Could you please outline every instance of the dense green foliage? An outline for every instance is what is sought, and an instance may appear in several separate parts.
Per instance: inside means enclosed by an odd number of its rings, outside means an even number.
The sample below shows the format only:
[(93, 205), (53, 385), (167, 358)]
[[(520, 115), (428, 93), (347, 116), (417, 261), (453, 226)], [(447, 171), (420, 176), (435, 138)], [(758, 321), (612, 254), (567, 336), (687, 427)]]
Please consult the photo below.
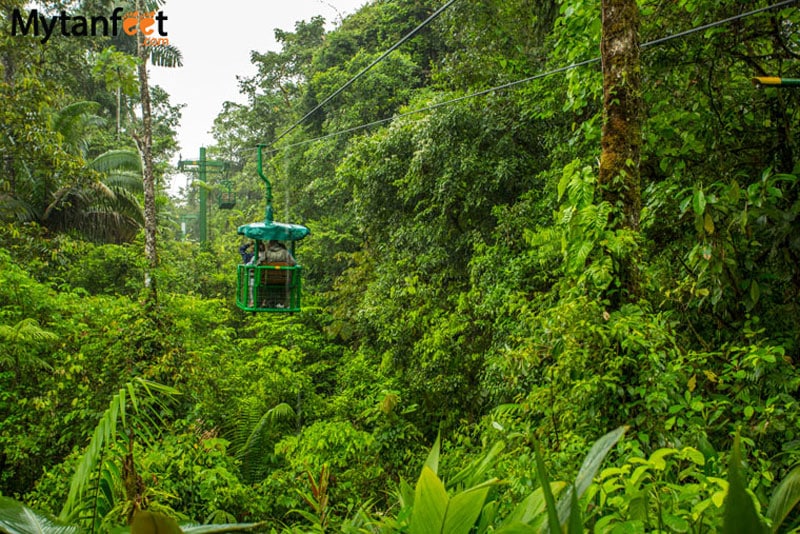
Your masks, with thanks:
[[(456, 2), (442, 16), (267, 150), (265, 169), (273, 185), (276, 219), (312, 228), (296, 252), (306, 274), (303, 312), (295, 315), (246, 315), (234, 306), (237, 226), (263, 218), (264, 186), (256, 176), (253, 145), (271, 142), (443, 4), (432, 0), (373, 0), (330, 31), (319, 17), (275, 33), (282, 50), (251, 55), (258, 72), (240, 81), (247, 104), (227, 104), (217, 118), (209, 157), (234, 161), (235, 210), (209, 210), (209, 241), (201, 245), (183, 237), (177, 219), (197, 209), (197, 188), (178, 200), (164, 194), (180, 111), (163, 91), (153, 87), (154, 147), (159, 185), (159, 267), (150, 273), (143, 251), (140, 168), (129, 161), (140, 124), (134, 112), (137, 63), (124, 44), (101, 39), (37, 41), (3, 34), (0, 43), (0, 494), (84, 528), (112, 529), (141, 507), (169, 515), (182, 523), (262, 523), (279, 531), (431, 532), (435, 523), (452, 532), (626, 531), (733, 532), (735, 524), (788, 533), (800, 525), (800, 218), (800, 90), (753, 87), (753, 75), (800, 77), (800, 12), (795, 5), (765, 11), (642, 48), (643, 110), (640, 232), (612, 225), (619, 206), (597, 191), (602, 116), (601, 71), (597, 62), (538, 76), (598, 56), (601, 2), (585, 0)], [(766, 1), (640, 1), (642, 44), (769, 5)], [(34, 524), (51, 524), (3, 497), (0, 520), (25, 513)], [(641, 281), (638, 293), (627, 291), (625, 268), (634, 261)], [(145, 273), (158, 279), (158, 301), (145, 298)], [(207, 186), (212, 194), (222, 188), (214, 176)], [(483, 90), (534, 77), (500, 91)]]

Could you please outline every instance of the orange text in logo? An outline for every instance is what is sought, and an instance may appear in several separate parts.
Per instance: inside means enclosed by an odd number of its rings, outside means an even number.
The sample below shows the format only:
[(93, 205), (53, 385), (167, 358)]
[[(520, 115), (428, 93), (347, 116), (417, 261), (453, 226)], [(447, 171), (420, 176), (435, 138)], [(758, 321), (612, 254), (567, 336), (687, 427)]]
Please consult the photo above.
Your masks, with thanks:
[(122, 27), (124, 32), (128, 35), (133, 36), (140, 32), (145, 36), (145, 45), (164, 44), (168, 44), (169, 40), (165, 37), (157, 38), (147, 38), (156, 31), (154, 27), (157, 23), (158, 32), (160, 36), (166, 36), (168, 32), (164, 31), (163, 24), (167, 17), (160, 11), (143, 12), (135, 11), (125, 15), (122, 21)]

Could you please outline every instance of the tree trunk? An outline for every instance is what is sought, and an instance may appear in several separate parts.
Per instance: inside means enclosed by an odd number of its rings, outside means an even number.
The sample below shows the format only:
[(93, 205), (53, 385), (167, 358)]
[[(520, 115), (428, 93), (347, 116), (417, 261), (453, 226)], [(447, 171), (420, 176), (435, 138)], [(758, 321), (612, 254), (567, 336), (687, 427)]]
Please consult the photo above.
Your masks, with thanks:
[[(612, 228), (638, 231), (641, 206), (640, 164), (641, 140), (641, 111), (642, 107), (639, 51), (639, 11), (636, 0), (602, 0), (602, 31), (601, 50), (604, 100), (600, 166), (598, 182), (603, 199), (611, 203), (614, 209)], [(636, 257), (629, 257), (620, 259), (619, 272), (623, 288), (633, 297), (639, 293), (639, 280)]]
[(116, 139), (118, 142), (120, 138), (121, 122), (121, 87), (118, 86), (116, 90)]
[[(138, 31), (137, 36), (137, 51), (140, 62), (138, 68), (143, 127), (141, 134), (136, 140), (143, 162), (145, 238), (145, 254), (148, 260), (149, 270), (145, 275), (145, 285), (149, 290), (149, 297), (153, 303), (157, 300), (156, 285), (153, 270), (158, 266), (158, 260), (156, 244), (157, 229), (156, 218), (156, 204), (155, 181), (153, 169), (152, 148), (152, 124), (151, 105), (147, 71), (147, 63), (148, 55), (143, 44), (144, 35)], [(141, 1), (137, 1), (137, 10), (142, 11)]]

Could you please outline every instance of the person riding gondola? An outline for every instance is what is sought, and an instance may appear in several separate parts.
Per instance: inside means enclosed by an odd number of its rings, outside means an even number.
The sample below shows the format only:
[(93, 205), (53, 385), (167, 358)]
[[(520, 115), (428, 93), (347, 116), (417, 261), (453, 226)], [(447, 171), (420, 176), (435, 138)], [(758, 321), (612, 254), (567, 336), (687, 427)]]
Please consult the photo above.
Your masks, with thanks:
[(266, 202), (264, 221), (251, 223), (239, 226), (237, 230), (238, 234), (253, 240), (257, 245), (253, 258), (249, 262), (244, 261), (245, 255), (250, 253), (244, 245), (240, 250), (243, 261), (237, 268), (237, 280), (236, 303), (238, 307), (246, 311), (257, 312), (292, 313), (301, 311), (302, 279), (302, 267), (295, 259), (295, 244), (310, 234), (310, 230), (303, 225), (277, 222), (273, 220), (271, 184), (263, 173), (262, 145), (258, 145), (257, 173), (266, 186)]

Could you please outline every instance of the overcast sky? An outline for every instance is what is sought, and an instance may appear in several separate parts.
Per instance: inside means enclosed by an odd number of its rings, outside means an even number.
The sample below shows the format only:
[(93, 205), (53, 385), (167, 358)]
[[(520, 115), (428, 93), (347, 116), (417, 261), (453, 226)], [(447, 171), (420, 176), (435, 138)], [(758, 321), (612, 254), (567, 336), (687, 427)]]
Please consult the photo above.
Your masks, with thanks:
[[(309, 19), (316, 15), (324, 16), (330, 30), (340, 23), (341, 18), (358, 10), (368, 0), (226, 0), (218, 4), (201, 3), (194, 0), (168, 0), (163, 9), (167, 19), (164, 23), (170, 42), (181, 50), (184, 64), (182, 68), (173, 69), (149, 67), (150, 83), (162, 86), (171, 96), (171, 102), (186, 104), (178, 134), (183, 159), (197, 159), (200, 146), (209, 146), (214, 141), (209, 132), (224, 101), (245, 102), (238, 92), (237, 75), (251, 75), (256, 73), (249, 60), (252, 49), (261, 52), (280, 49), (274, 38), (274, 28), (293, 32), (296, 21)], [(183, 180), (177, 179), (172, 189), (186, 184)]]

